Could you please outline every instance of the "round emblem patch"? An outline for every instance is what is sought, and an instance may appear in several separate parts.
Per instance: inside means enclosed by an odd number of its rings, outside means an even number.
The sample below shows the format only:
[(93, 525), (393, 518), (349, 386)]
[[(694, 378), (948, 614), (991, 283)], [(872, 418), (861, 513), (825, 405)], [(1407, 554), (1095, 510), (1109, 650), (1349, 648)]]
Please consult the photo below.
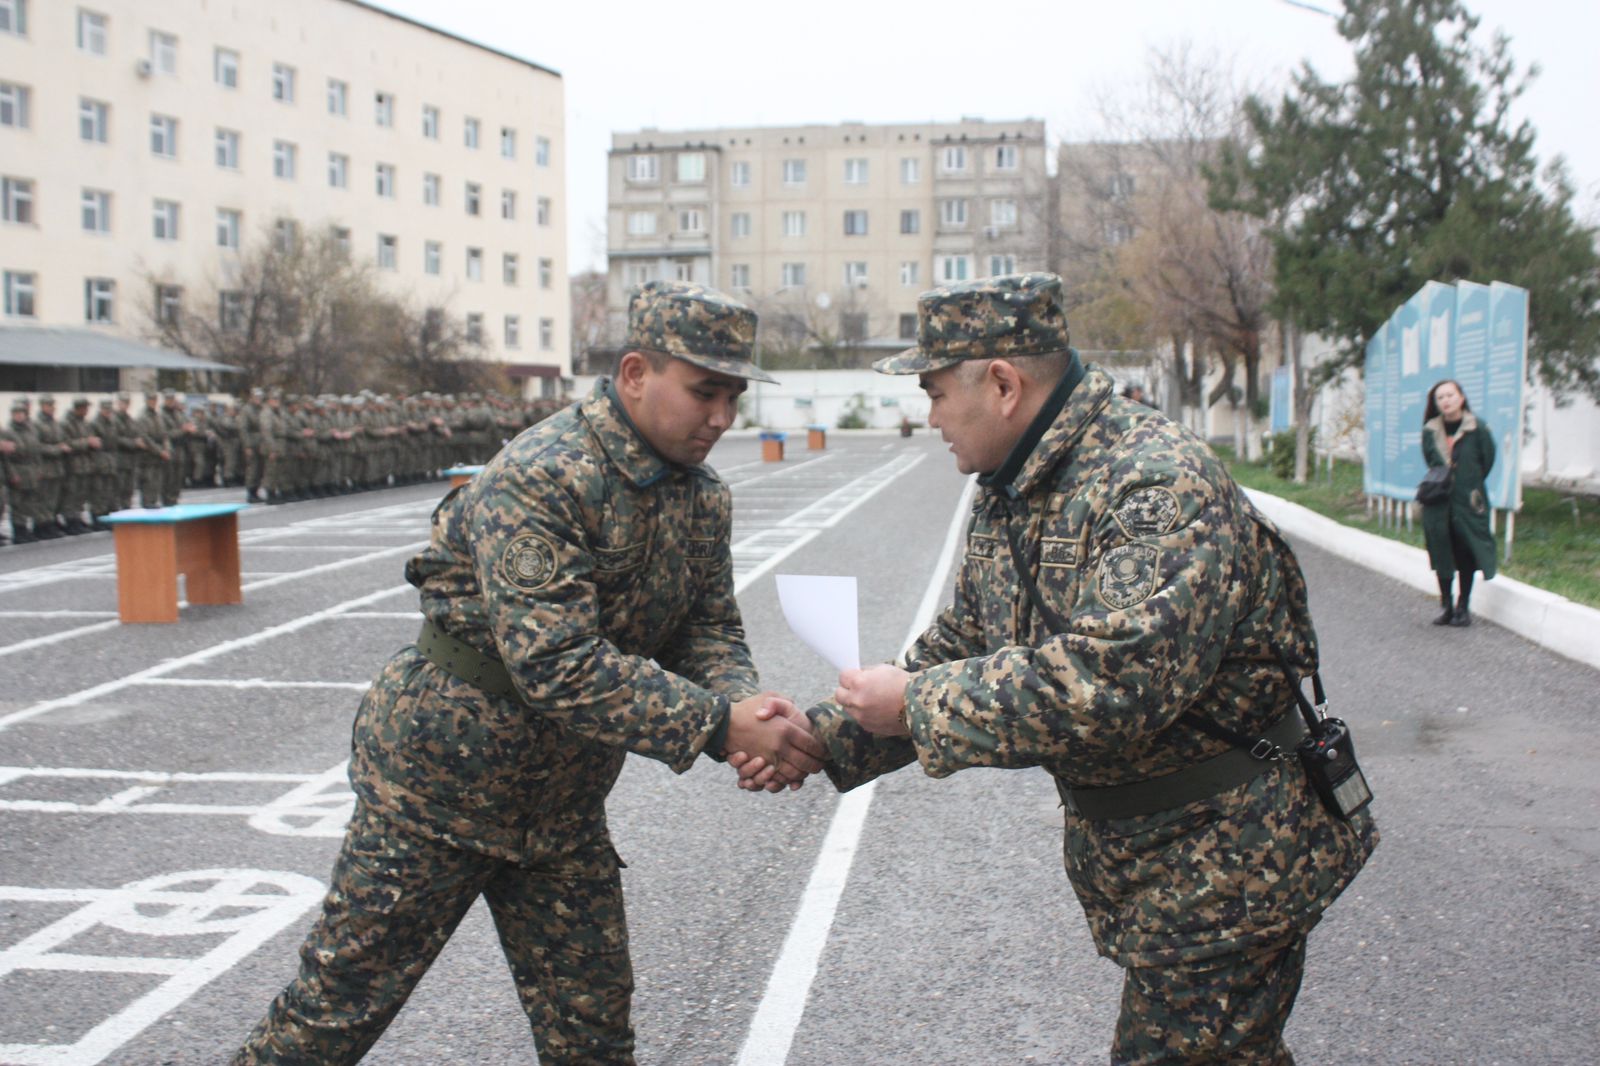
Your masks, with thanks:
[(502, 556), (501, 574), (508, 583), (524, 590), (533, 591), (543, 587), (555, 574), (555, 551), (545, 538), (533, 533), (523, 533), (514, 538), (506, 547)]
[(1161, 486), (1148, 486), (1134, 491), (1125, 498), (1114, 512), (1115, 518), (1129, 537), (1159, 536), (1166, 533), (1172, 529), (1180, 513), (1180, 507), (1177, 496), (1171, 489)]
[(1106, 605), (1114, 609), (1127, 609), (1147, 599), (1155, 590), (1158, 574), (1159, 550), (1152, 545), (1137, 543), (1119, 545), (1104, 554), (1100, 563), (1097, 578), (1097, 587), (1100, 598)]

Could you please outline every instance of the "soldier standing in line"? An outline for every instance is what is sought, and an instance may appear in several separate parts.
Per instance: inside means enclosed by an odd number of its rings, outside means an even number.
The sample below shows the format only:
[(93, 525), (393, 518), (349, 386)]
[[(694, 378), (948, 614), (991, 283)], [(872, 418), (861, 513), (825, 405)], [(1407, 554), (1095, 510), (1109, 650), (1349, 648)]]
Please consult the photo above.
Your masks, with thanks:
[(159, 411), (168, 443), (160, 474), (161, 498), (162, 506), (175, 506), (180, 500), (185, 468), (185, 443), (194, 430), (194, 424), (189, 419), (182, 400), (174, 389), (168, 388), (161, 391), (161, 406)]
[[(515, 441), (469, 485), (451, 492), (435, 512), (431, 544), (407, 565), (407, 579), (421, 590), (424, 632), (379, 672), (356, 714), (350, 776), (357, 803), (319, 920), (302, 950), (300, 975), (277, 999), (233, 1062), (330, 1065), (356, 1062), (380, 1035), (479, 894), (489, 904), (544, 1066), (633, 1063), (630, 968), (618, 859), (608, 835), (604, 802), (630, 750), (686, 771), (700, 755), (759, 745), (796, 781), (821, 764), (797, 708), (759, 689), (733, 592), (731, 495), (704, 460), (732, 420), (747, 378), (768, 379), (751, 361), (756, 313), (699, 287), (654, 283), (633, 295), (628, 342), (615, 382), (601, 381), (587, 401)], [(771, 700), (780, 716), (758, 723), (755, 712)]]
[(268, 392), (261, 418), (261, 445), (264, 455), (264, 470), (262, 482), (268, 504), (280, 504), (286, 502), (292, 486), (291, 471), (290, 438), (294, 427), (286, 410), (282, 393), (275, 388)]
[(160, 408), (160, 395), (155, 392), (148, 391), (144, 394), (145, 406), (136, 422), (136, 427), (143, 444), (138, 476), (140, 507), (151, 509), (163, 506), (165, 472), (172, 459), (172, 443), (168, 435), (168, 424)]
[(146, 450), (146, 444), (130, 412), (131, 398), (127, 392), (117, 393), (114, 418), (117, 432), (118, 446), (116, 456), (117, 469), (116, 480), (116, 510), (132, 508), (134, 495), (138, 485), (139, 467)]
[(82, 396), (73, 398), (70, 411), (60, 422), (63, 442), (68, 446), (60, 507), (68, 535), (77, 535), (91, 531), (92, 525), (83, 518), (91, 503), (95, 473), (94, 452), (100, 449), (102, 442), (94, 436), (89, 424), (90, 400)]
[(247, 502), (261, 502), (260, 492), (264, 467), (264, 451), (262, 445), (262, 403), (265, 395), (261, 388), (252, 388), (238, 416), (239, 435), (242, 452), (242, 470)]
[(236, 401), (230, 399), (213, 403), (211, 410), (211, 423), (215, 437), (216, 461), (219, 484), (224, 487), (234, 487), (242, 484), (243, 460)]
[[(24, 482), (26, 468), (37, 462), (36, 449), (24, 425), (17, 425), (17, 414), (21, 413), (25, 422), (27, 408), (20, 399), (12, 403), (11, 423), (0, 427), (0, 493), (9, 516), (12, 531), (11, 540), (18, 545), (33, 541), (28, 512), (24, 510), (27, 488)], [(0, 536), (0, 544), (8, 543), (6, 538)]]
[(118, 480), (118, 465), (122, 442), (115, 414), (113, 397), (99, 399), (96, 416), (89, 423), (90, 432), (100, 441), (99, 446), (90, 452), (91, 480), (89, 492), (89, 509), (92, 529), (106, 532), (112, 527), (103, 521), (104, 516), (120, 509), (120, 492)]
[(906, 653), (904, 663), (843, 672), (834, 700), (809, 712), (831, 752), (828, 772), (841, 791), (915, 759), (935, 778), (970, 767), (1045, 767), (1065, 804), (1065, 864), (1099, 951), (1124, 968), (1126, 980), (1110, 1058), (1117, 1064), (1292, 1064), (1281, 1035), (1301, 983), (1307, 933), (1361, 868), (1378, 838), (1368, 810), (1324, 803), (1293, 750), (1307, 729), (1296, 703), (1301, 677), (1317, 669), (1318, 650), (1300, 567), (1276, 529), (1256, 512), (1203, 441), (1148, 406), (1115, 396), (1110, 376), (1083, 365), (1070, 345), (1059, 277), (1038, 273), (991, 278), (921, 294), (917, 347), (874, 364), (881, 373), (918, 374), (931, 402), (929, 422), (951, 444), (960, 472), (982, 475), (954, 601)]
[(40, 513), (35, 515), (35, 529), (41, 539), (50, 539), (64, 535), (68, 532), (62, 519), (63, 501), (66, 490), (67, 458), (71, 449), (55, 416), (55, 398), (48, 394), (41, 394), (37, 402), (38, 410), (34, 422), (42, 453)]

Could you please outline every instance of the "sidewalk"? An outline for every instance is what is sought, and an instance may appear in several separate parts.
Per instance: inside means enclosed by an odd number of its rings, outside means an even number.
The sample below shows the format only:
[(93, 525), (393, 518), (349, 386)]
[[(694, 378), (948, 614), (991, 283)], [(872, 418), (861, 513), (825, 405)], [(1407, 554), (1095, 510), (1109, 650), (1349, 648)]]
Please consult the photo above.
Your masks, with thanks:
[[(1475, 585), (1472, 601), (1473, 615), (1493, 622), (1559, 654), (1600, 669), (1600, 611), (1508, 577), (1500, 576)], [(1429, 595), (1437, 596), (1437, 587), (1425, 550), (1345, 526), (1292, 502), (1261, 491), (1245, 489), (1251, 500), (1292, 541), (1301, 540), (1382, 574)]]

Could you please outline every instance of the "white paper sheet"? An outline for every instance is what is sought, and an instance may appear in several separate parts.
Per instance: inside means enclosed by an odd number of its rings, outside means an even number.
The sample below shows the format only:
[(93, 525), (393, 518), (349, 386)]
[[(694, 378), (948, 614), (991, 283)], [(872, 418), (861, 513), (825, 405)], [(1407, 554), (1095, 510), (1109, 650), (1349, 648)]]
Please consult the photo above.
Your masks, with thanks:
[(857, 582), (854, 576), (779, 575), (776, 579), (781, 607), (791, 630), (807, 645), (838, 670), (860, 669), (857, 607)]

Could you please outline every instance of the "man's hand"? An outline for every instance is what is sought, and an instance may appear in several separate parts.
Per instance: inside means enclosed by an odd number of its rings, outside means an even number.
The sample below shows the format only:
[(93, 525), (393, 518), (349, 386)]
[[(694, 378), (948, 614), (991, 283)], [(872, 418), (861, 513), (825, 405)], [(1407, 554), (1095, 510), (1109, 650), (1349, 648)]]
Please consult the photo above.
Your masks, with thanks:
[(734, 704), (731, 708), (725, 750), (736, 770), (752, 757), (758, 757), (771, 771), (766, 783), (771, 791), (778, 791), (785, 787), (798, 788), (806, 775), (820, 771), (827, 749), (812, 735), (809, 720), (790, 700), (769, 692), (759, 694)]
[(911, 674), (889, 663), (864, 669), (841, 671), (839, 685), (834, 694), (834, 700), (867, 731), (880, 736), (909, 736), (904, 717), (905, 695)]

